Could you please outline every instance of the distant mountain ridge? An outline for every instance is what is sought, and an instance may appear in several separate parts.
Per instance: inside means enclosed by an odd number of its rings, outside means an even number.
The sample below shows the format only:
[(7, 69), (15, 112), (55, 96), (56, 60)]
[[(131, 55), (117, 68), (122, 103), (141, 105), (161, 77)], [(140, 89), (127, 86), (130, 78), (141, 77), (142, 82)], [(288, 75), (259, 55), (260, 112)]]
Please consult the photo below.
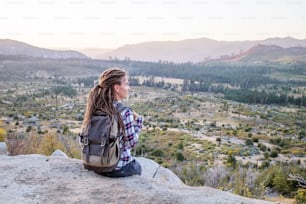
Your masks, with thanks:
[[(169, 61), (177, 63), (186, 62), (200, 62), (214, 60), (227, 60), (229, 59), (239, 61), (256, 61), (256, 57), (258, 61), (276, 61), (283, 60), (289, 56), (289, 61), (291, 60), (306, 61), (303, 53), (302, 48), (306, 48), (306, 40), (301, 40), (290, 37), (286, 37), (284, 38), (269, 38), (264, 40), (248, 41), (219, 41), (207, 38), (192, 39), (188, 39), (180, 41), (165, 41), (145, 42), (137, 44), (125, 45), (117, 49), (111, 50), (98, 48), (84, 49), (80, 52), (71, 50), (61, 51), (36, 47), (19, 41), (6, 39), (0, 39), (0, 55), (21, 56), (26, 56), (42, 58), (59, 59), (68, 59), (72, 58), (79, 59), (88, 59), (89, 57), (82, 53), (82, 51), (93, 58), (100, 59), (114, 59), (114, 58), (156, 62), (161, 61)], [(259, 57), (260, 53), (258, 52), (264, 52), (266, 56)], [(296, 54), (291, 53), (295, 50)], [(275, 54), (268, 54), (266, 54), (272, 52)], [(293, 49), (287, 49), (285, 48), (295, 48)], [(277, 60), (275, 55), (278, 55)], [(273, 57), (270, 59), (267, 57)]]
[(280, 46), (272, 45), (266, 45), (260, 44), (258, 45), (253, 47), (237, 56), (230, 58), (230, 60), (234, 61), (253, 62), (251, 63), (258, 62), (269, 62), (267, 61), (273, 62), (271, 61), (278, 62), (300, 61), (306, 61), (306, 47), (294, 47), (284, 48)]
[(67, 59), (72, 58), (85, 59), (89, 58), (89, 57), (77, 51), (69, 50), (62, 50), (64, 51), (59, 50), (55, 50), (36, 47), (23, 42), (7, 39), (0, 39), (0, 55), (27, 56), (43, 58), (60, 59)]
[(236, 56), (259, 44), (266, 45), (276, 45), (284, 48), (295, 47), (306, 47), (306, 40), (301, 40), (290, 37), (283, 38), (269, 38), (264, 40), (246, 41), (219, 41), (207, 38), (192, 39), (188, 39), (180, 41), (165, 41), (145, 42), (137, 44), (126, 45), (114, 50), (110, 52), (104, 53), (104, 58), (108, 59), (109, 57), (122, 59), (129, 58), (132, 60), (147, 61), (159, 61), (186, 62), (188, 61), (193, 62), (200, 62), (220, 58), (224, 56)]

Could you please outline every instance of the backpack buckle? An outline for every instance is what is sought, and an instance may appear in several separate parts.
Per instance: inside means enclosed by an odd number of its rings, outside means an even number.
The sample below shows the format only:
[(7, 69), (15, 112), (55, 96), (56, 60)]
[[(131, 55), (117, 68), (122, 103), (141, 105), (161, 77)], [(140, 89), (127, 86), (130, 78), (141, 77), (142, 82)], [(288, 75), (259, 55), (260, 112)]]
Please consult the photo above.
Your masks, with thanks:
[(89, 144), (88, 137), (84, 137), (83, 140), (83, 145), (85, 146)]
[(101, 147), (104, 147), (106, 144), (106, 140), (102, 140), (104, 141), (101, 141)]
[(79, 144), (82, 150), (83, 150), (85, 145), (88, 145), (88, 138), (80, 135), (79, 138)]

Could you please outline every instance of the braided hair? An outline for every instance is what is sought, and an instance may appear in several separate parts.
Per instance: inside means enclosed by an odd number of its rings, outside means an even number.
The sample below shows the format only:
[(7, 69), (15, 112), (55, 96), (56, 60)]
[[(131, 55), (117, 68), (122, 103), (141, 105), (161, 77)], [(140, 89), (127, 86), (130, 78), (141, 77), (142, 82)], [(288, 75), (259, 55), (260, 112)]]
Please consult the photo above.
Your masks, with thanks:
[(89, 93), (86, 109), (82, 126), (82, 132), (88, 133), (89, 126), (91, 121), (91, 118), (97, 111), (101, 111), (107, 114), (110, 118), (112, 123), (114, 120), (114, 116), (118, 118), (119, 126), (125, 136), (125, 127), (120, 113), (116, 109), (113, 104), (116, 101), (114, 91), (114, 85), (121, 85), (123, 76), (127, 76), (127, 72), (121, 68), (113, 67), (115, 68), (110, 68), (106, 70), (100, 75), (98, 83), (95, 87), (93, 87)]

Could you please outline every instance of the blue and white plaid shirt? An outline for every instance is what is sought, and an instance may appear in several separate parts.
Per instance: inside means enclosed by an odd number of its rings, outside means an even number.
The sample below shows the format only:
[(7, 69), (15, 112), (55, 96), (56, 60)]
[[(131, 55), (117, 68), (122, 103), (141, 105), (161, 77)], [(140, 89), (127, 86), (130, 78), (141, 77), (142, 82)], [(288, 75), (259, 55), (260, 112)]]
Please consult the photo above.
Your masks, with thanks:
[(140, 132), (142, 128), (143, 121), (143, 117), (139, 116), (135, 121), (134, 118), (133, 112), (130, 108), (126, 108), (125, 110), (121, 112), (122, 119), (125, 126), (125, 133), (127, 138), (127, 142), (123, 140), (123, 133), (120, 137), (120, 148), (124, 147), (120, 156), (120, 159), (116, 168), (116, 170), (120, 169), (126, 165), (134, 159), (131, 154), (131, 149), (137, 144)]

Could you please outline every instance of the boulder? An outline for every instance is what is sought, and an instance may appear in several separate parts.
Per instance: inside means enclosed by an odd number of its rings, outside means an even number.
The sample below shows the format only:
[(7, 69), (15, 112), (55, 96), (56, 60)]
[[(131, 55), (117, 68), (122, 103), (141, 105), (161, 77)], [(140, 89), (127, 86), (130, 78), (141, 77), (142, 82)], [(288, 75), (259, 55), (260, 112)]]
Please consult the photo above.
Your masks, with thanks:
[(56, 156), (60, 157), (69, 158), (64, 152), (58, 149), (54, 151), (51, 155), (52, 156)]
[(169, 185), (176, 185), (176, 186), (180, 185), (184, 185), (184, 184), (180, 179), (178, 176), (168, 169), (161, 166), (153, 160), (144, 158), (145, 157), (139, 157), (135, 159), (141, 164), (142, 168), (142, 175), (140, 176), (144, 177), (157, 180), (162, 181), (168, 184)]
[[(84, 169), (81, 160), (54, 156), (32, 155), (22, 155), (14, 156), (0, 155), (0, 174), (1, 180), (0, 184), (1, 202), (6, 204), (21, 203), (26, 204), (31, 203), (90, 203), (97, 203), (101, 204), (108, 203), (124, 203), (159, 204), (164, 203), (193, 204), (224, 204), (235, 204), (239, 203), (256, 204), (267, 204), (272, 202), (247, 198), (212, 188), (208, 187), (191, 187), (183, 184), (170, 172), (167, 169), (160, 167), (156, 173), (157, 164), (144, 158), (137, 158), (143, 166), (143, 174), (140, 176), (137, 175), (129, 177), (119, 178), (110, 178), (99, 175)], [(152, 174), (155, 174), (154, 179)]]

